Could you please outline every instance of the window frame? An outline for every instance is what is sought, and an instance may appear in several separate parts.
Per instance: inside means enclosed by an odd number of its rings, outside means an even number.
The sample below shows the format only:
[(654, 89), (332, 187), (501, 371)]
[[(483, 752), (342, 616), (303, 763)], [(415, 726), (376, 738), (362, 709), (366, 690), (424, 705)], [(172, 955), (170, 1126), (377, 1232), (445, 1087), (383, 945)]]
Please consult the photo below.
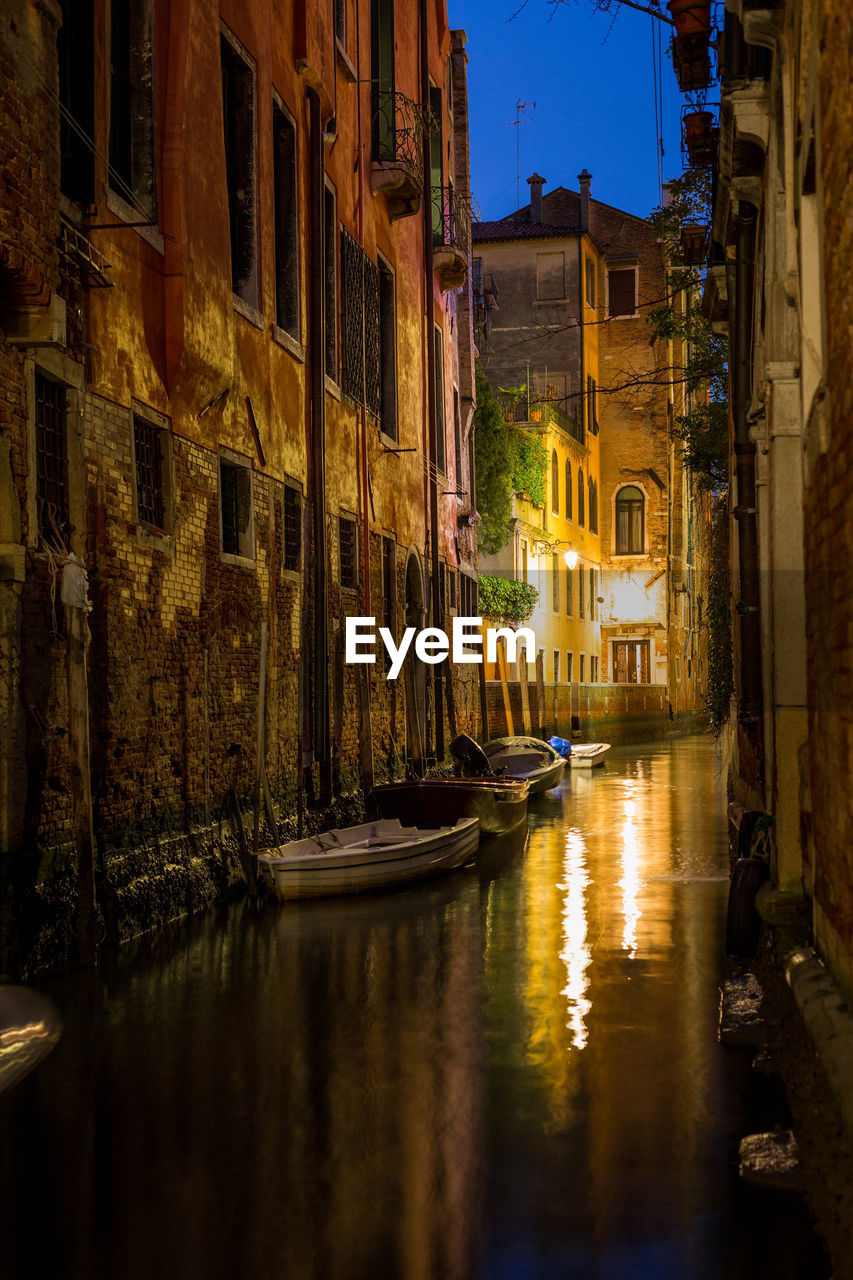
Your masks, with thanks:
[[(395, 269), (385, 256), (377, 250), (377, 266), (379, 274), (379, 332), (380, 354), (380, 402), (379, 423), (380, 435), (396, 446), (399, 441), (399, 428), (398, 337), (397, 281)], [(386, 360), (385, 334), (387, 318), (383, 300), (390, 289), (391, 304), (390, 330), (391, 334), (390, 353), (390, 362)], [(390, 422), (386, 421), (386, 398), (392, 402)], [(383, 291), (383, 281), (386, 287)]]
[(322, 261), (324, 313), (324, 347), (323, 366), (327, 391), (330, 383), (336, 394), (340, 389), (340, 371), (341, 347), (339, 329), (340, 277), (339, 247), (340, 237), (340, 226), (337, 214), (337, 189), (328, 174), (324, 174), (322, 243), (323, 247)]
[[(130, 412), (133, 502), (134, 516), (138, 532), (143, 534), (147, 539), (155, 539), (159, 545), (171, 539), (174, 530), (173, 471), (172, 449), (173, 443), (171, 425), (167, 417), (132, 400)], [(155, 432), (160, 453), (159, 461), (162, 504), (163, 508), (163, 523), (159, 526), (145, 519), (140, 512), (140, 488), (137, 423)]]
[[(614, 518), (613, 555), (621, 557), (632, 557), (645, 556), (647, 552), (647, 525), (646, 510), (649, 497), (639, 485), (633, 483), (619, 486), (614, 493), (613, 501), (614, 507)], [(633, 506), (640, 506), (640, 545), (638, 550), (630, 548), (631, 538), (627, 538), (628, 546), (624, 549), (620, 549), (620, 494), (630, 489), (634, 489), (642, 496), (638, 504), (636, 499), (627, 500)]]
[[(282, 515), (281, 538), (281, 573), (283, 580), (300, 582), (304, 563), (304, 533), (303, 524), (304, 492), (300, 481), (286, 477), (281, 485)], [(296, 497), (297, 526), (299, 538), (296, 563), (295, 567), (287, 567), (287, 492), (295, 493)]]
[[(291, 343), (298, 349), (292, 353), (303, 356), (302, 337), (301, 273), (302, 261), (300, 238), (300, 187), (299, 176), (300, 160), (299, 133), (293, 113), (289, 110), (280, 93), (273, 89), (272, 99), (273, 190), (274, 208), (273, 212), (275, 303), (274, 335), (289, 349), (293, 350)], [(283, 317), (280, 302), (282, 265), (280, 252), (281, 224), (279, 140), (277, 116), (281, 117), (293, 134), (292, 217), (293, 234), (291, 271), (294, 294), (293, 319), (290, 324), (282, 324)]]
[[(358, 521), (355, 515), (347, 511), (340, 511), (338, 517), (338, 581), (341, 591), (356, 594), (359, 588), (361, 579), (361, 571), (359, 551)], [(353, 568), (352, 581), (345, 582), (343, 573), (342, 534), (344, 525), (351, 526), (353, 541)]]
[[(636, 318), (639, 314), (639, 264), (634, 261), (623, 263), (614, 263), (606, 265), (606, 319), (625, 319)], [(611, 312), (610, 295), (610, 278), (612, 273), (632, 271), (634, 276), (634, 310), (630, 312), (619, 312), (615, 313)]]
[[(251, 458), (221, 446), (218, 451), (217, 484), (219, 515), (219, 558), (222, 563), (255, 569), (257, 560), (254, 519), (255, 511), (254, 484), (254, 472)], [(245, 472), (248, 476), (248, 489), (249, 517), (245, 530), (237, 529), (238, 543), (241, 549), (236, 552), (225, 550), (225, 528), (223, 494), (223, 468)], [(246, 554), (250, 548), (252, 554)]]
[(559, 461), (556, 448), (552, 448), (551, 469), (551, 510), (554, 515), (559, 515)]
[[(257, 62), (225, 23), (220, 21), (220, 72), (223, 108), (223, 143), (225, 151), (226, 184), (229, 226), (230, 267), (233, 308), (257, 326), (263, 327), (262, 307), (262, 291), (261, 252), (259, 228), (258, 77)], [(232, 224), (233, 216), (231, 201), (232, 177), (228, 165), (228, 135), (226, 131), (225, 109), (224, 44), (230, 46), (230, 57), (241, 61), (251, 77), (251, 154), (249, 164), (252, 185), (251, 218), (252, 267), (240, 289), (235, 288), (234, 250), (235, 246)]]

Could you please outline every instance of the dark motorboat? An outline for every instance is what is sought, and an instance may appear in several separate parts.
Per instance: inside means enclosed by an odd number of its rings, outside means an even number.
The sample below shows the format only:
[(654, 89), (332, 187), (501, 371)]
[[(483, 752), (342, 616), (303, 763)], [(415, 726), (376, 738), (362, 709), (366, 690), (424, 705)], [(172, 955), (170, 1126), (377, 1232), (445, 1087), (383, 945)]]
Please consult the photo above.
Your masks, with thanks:
[(481, 838), (502, 835), (517, 828), (526, 822), (529, 786), (526, 780), (488, 776), (467, 778), (419, 779), (380, 785), (374, 788), (372, 796), (381, 816), (419, 823), (429, 822), (439, 824), (453, 823), (464, 817), (479, 818)]
[(481, 747), (467, 735), (461, 734), (451, 743), (450, 751), (465, 775), (490, 778), (496, 775), (505, 778), (526, 779), (529, 783), (531, 797), (556, 787), (562, 779), (566, 763), (564, 758), (543, 740), (526, 736), (514, 736), (495, 739)]

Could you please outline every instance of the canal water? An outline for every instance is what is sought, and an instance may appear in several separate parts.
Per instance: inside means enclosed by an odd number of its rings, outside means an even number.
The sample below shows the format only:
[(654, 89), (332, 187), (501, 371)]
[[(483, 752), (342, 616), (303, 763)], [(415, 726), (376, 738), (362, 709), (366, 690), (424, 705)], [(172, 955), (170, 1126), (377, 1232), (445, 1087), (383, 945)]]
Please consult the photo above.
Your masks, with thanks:
[(572, 772), (560, 789), (532, 804), (529, 842), (413, 891), (279, 908), (240, 903), (106, 958), (101, 971), (42, 983), (64, 1012), (67, 1031), (51, 1058), (0, 1102), (0, 1275), (135, 1280), (231, 1277), (237, 1280), (707, 1280), (816, 1279), (826, 1273), (798, 1204), (741, 1190), (734, 1172), (738, 1138), (754, 1126), (749, 1052), (721, 1048), (716, 1033), (727, 866), (724, 784), (711, 740), (692, 738), (613, 751), (604, 770)]

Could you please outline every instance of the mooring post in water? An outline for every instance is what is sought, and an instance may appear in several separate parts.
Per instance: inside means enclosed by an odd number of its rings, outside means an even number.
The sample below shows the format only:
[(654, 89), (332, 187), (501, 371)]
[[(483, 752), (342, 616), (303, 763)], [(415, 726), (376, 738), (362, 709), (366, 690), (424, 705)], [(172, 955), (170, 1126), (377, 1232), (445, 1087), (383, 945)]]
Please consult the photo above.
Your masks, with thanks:
[(522, 720), (522, 733), (529, 735), (532, 730), (531, 721), (528, 676), (528, 664), (526, 645), (523, 658), (519, 652), (517, 665), (521, 700)]
[(267, 621), (263, 620), (260, 625), (259, 681), (257, 707), (256, 762), (255, 791), (253, 821), (253, 852), (257, 852), (259, 841), (260, 815), (262, 786), (264, 771), (265, 724), (267, 654)]
[(544, 738), (546, 729), (545, 722), (546, 710), (544, 676), (544, 650), (538, 650), (536, 658), (536, 672), (538, 715), (538, 736)]
[(406, 714), (410, 755), (415, 772), (418, 777), (423, 777), (424, 773), (423, 752), (423, 746), (419, 712), (417, 700), (414, 666), (414, 656), (410, 654), (405, 661), (404, 666), (405, 691), (406, 695)]
[(95, 884), (95, 846), (91, 786), (87, 657), (90, 635), (88, 620), (89, 607), (87, 576), (83, 560), (72, 554), (64, 563), (61, 588), (66, 630), (66, 672), (67, 676), (71, 803), (77, 862), (78, 886), (78, 946), (81, 966), (96, 965), (101, 927)]
[(481, 738), (484, 745), (490, 741), (487, 688), (486, 681), (485, 664), (481, 662), (478, 666), (478, 679), (480, 702), (481, 730)]
[(506, 641), (503, 636), (498, 638), (497, 652), (499, 672), (504, 708), (506, 724), (506, 734), (513, 737), (514, 729), (510, 694), (508, 682)]

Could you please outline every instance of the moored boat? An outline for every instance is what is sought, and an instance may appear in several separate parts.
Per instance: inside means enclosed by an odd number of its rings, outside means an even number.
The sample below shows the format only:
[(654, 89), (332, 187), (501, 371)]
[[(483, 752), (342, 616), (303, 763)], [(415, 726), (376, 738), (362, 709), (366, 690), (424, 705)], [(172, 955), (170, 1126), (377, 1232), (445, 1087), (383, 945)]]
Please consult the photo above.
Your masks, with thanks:
[(611, 748), (611, 743), (586, 743), (584, 744), (573, 744), (569, 762), (572, 768), (590, 768), (603, 764), (605, 757)]
[(258, 856), (259, 872), (281, 901), (369, 891), (402, 885), (464, 864), (475, 852), (480, 837), (477, 817), (469, 817), (447, 826), (403, 826), (397, 819), (382, 819), (350, 828), (336, 829), (282, 846), (277, 853), (263, 853)]
[(419, 823), (423, 822), (454, 823), (465, 816), (478, 818), (481, 838), (502, 835), (515, 829), (526, 821), (529, 784), (525, 779), (491, 777), (467, 778), (416, 779), (380, 785), (374, 788), (372, 796), (381, 816)]
[(546, 741), (528, 736), (515, 736), (499, 738), (480, 746), (467, 735), (461, 734), (451, 743), (450, 750), (465, 774), (478, 777), (495, 775), (506, 778), (524, 779), (529, 782), (529, 794), (533, 796), (556, 787), (563, 777), (566, 761)]

